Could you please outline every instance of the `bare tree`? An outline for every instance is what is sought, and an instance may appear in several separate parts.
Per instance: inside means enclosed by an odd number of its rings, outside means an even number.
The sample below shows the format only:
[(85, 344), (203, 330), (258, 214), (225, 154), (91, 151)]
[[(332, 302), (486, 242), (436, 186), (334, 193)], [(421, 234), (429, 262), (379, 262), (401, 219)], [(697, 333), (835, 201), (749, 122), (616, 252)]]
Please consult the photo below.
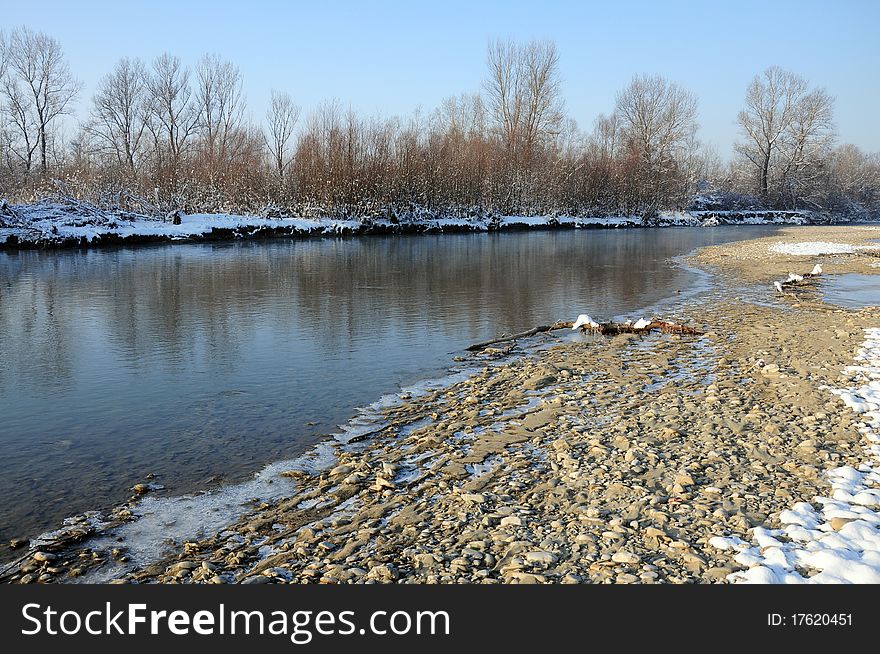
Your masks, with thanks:
[(267, 126), (264, 132), (264, 140), (272, 158), (279, 181), (283, 182), (285, 173), (290, 161), (291, 155), (288, 149), (288, 145), (300, 115), (300, 107), (295, 104), (288, 93), (271, 90), (271, 102), (266, 115)]
[(697, 130), (696, 118), (697, 104), (695, 96), (675, 83), (657, 75), (636, 75), (627, 88), (617, 94), (616, 112), (619, 116), (624, 136), (643, 159), (652, 173), (662, 172), (659, 168), (673, 158), (676, 153)]
[(809, 92), (807, 83), (802, 77), (773, 65), (756, 76), (747, 89), (745, 108), (738, 114), (738, 121), (746, 140), (737, 145), (737, 149), (758, 171), (760, 193), (766, 201), (770, 196), (770, 180), (774, 167), (778, 166), (783, 184), (786, 173), (791, 171), (792, 166), (800, 166), (803, 157), (809, 155), (825, 134), (830, 131), (833, 101), (821, 90)]
[[(822, 173), (821, 163), (827, 159), (830, 148), (834, 140), (833, 109), (834, 100), (822, 89), (817, 89), (805, 94), (798, 102), (784, 153), (785, 165), (782, 175), (783, 185), (790, 201), (796, 209), (800, 197), (807, 197), (819, 190), (819, 186), (813, 183)], [(817, 204), (813, 198), (812, 203)]]
[(197, 115), (191, 103), (192, 91), (189, 82), (189, 71), (182, 67), (179, 59), (165, 52), (154, 61), (151, 74), (147, 78), (149, 127), (152, 131), (160, 159), (164, 151), (168, 154), (172, 167), (177, 168), (188, 139), (195, 131)]
[(234, 159), (244, 142), (243, 124), (245, 105), (242, 78), (239, 69), (229, 62), (221, 60), (218, 55), (204, 55), (200, 61), (197, 72), (196, 102), (199, 128), (203, 138), (203, 145), (211, 163), (230, 159)]
[(619, 118), (622, 137), (635, 160), (634, 171), (635, 190), (649, 206), (649, 211), (680, 196), (682, 173), (687, 180), (687, 172), (681, 170), (683, 161), (682, 155), (697, 129), (696, 117), (697, 103), (695, 96), (677, 84), (669, 81), (659, 75), (637, 75), (626, 88), (617, 94), (615, 111)]
[(135, 59), (122, 58), (116, 65), (113, 71), (105, 76), (99, 83), (97, 91), (93, 98), (93, 106), (90, 120), (86, 127), (87, 131), (98, 139), (104, 146), (112, 151), (118, 163), (128, 167), (131, 172), (136, 170), (135, 160), (142, 147), (142, 140), (146, 130), (146, 102), (148, 93), (146, 71), (142, 61)]
[(538, 147), (557, 134), (562, 117), (562, 104), (558, 64), (559, 58), (555, 44), (550, 41), (534, 41), (524, 44), (507, 41), (497, 41), (489, 45), (487, 58), (489, 74), (485, 87), (493, 117), (508, 152), (518, 160), (530, 158)]
[(57, 118), (67, 112), (68, 106), (80, 91), (80, 84), (71, 74), (58, 41), (44, 34), (21, 27), (12, 32), (5, 46), (6, 73), (3, 77), (3, 90), (8, 112), (21, 140), (16, 153), (24, 165), (27, 176), (31, 173), (35, 151), (39, 150), (41, 171), (44, 176), (48, 171), (48, 152), (52, 137), (51, 130)]

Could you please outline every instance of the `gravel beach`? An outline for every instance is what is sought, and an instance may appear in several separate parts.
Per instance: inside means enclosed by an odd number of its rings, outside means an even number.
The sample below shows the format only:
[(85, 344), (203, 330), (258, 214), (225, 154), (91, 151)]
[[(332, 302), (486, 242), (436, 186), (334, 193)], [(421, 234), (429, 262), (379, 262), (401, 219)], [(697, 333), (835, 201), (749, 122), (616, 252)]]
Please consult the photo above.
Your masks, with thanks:
[[(558, 332), (533, 339), (525, 351), (488, 348), (475, 357), (486, 365), (470, 378), (385, 409), (386, 426), (359, 443), (338, 446), (335, 466), (318, 473), (291, 471), (298, 483), (296, 495), (259, 508), (219, 534), (180, 545), (166, 558), (125, 574), (119, 581), (189, 583), (722, 583), (748, 567), (736, 559), (737, 551), (711, 545), (716, 536), (752, 540), (755, 528), (779, 529), (781, 512), (830, 492), (826, 471), (844, 466), (859, 467), (866, 457), (858, 416), (828, 388), (845, 387), (844, 371), (853, 361), (868, 327), (880, 326), (880, 309), (843, 309), (821, 301), (822, 286), (833, 274), (877, 272), (874, 239), (880, 238), (880, 228), (860, 226), (784, 229), (770, 237), (700, 249), (686, 263), (713, 274), (712, 290), (683, 301), (662, 318), (702, 329), (698, 336), (664, 334), (604, 336)], [(76, 550), (33, 552), (9, 578), (10, 582), (71, 581), (107, 557), (125, 557), (124, 543), (113, 553), (92, 553), (87, 540)], [(855, 245), (838, 254), (789, 254), (777, 245), (809, 242)], [(810, 271), (817, 262), (824, 270), (819, 280), (776, 292), (772, 281)], [(588, 307), (572, 307), (572, 316)]]

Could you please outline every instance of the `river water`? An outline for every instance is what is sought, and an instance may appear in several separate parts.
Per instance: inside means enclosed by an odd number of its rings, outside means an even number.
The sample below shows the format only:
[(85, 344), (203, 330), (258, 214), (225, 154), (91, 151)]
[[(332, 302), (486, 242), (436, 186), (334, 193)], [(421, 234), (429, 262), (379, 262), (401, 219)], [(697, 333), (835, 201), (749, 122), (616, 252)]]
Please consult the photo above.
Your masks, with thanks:
[(171, 496), (246, 478), (269, 462), (303, 453), (353, 415), (354, 409), (420, 379), (441, 374), (470, 343), (589, 312), (594, 318), (639, 317), (642, 310), (692, 291), (703, 278), (671, 261), (697, 247), (773, 233), (771, 226), (531, 232), (169, 245), (84, 251), (0, 252), (0, 539), (37, 535), (74, 513), (105, 508), (130, 496), (130, 488), (151, 473)]

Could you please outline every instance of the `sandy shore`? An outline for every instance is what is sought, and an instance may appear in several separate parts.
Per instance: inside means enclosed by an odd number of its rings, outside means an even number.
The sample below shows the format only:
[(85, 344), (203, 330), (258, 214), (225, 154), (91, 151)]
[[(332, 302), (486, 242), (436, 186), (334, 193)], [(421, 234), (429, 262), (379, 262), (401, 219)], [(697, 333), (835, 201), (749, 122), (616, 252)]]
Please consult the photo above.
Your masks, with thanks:
[[(771, 237), (701, 249), (690, 263), (713, 273), (717, 282), (712, 291), (687, 302), (664, 317), (702, 328), (705, 335), (585, 336), (566, 341), (546, 336), (547, 347), (496, 365), (501, 352), (489, 349), (483, 370), (466, 380), (386, 410), (387, 428), (356, 445), (339, 449), (337, 466), (318, 474), (297, 473), (299, 493), (261, 508), (221, 533), (182, 545), (165, 559), (126, 575), (125, 582), (231, 583), (316, 582), (513, 583), (656, 583), (722, 582), (745, 567), (735, 555), (709, 542), (719, 536), (752, 540), (755, 528), (778, 528), (780, 512), (829, 492), (826, 470), (859, 465), (866, 458), (857, 415), (825, 387), (843, 387), (842, 375), (864, 339), (864, 328), (880, 325), (880, 309), (843, 310), (823, 303), (815, 285), (778, 295), (771, 282), (822, 264), (826, 274), (878, 272), (871, 248), (845, 254), (798, 256), (774, 252), (775, 244), (820, 241), (872, 247), (880, 231), (869, 227), (788, 228)], [(30, 556), (10, 580), (22, 582), (66, 580), (80, 575), (100, 558), (81, 548), (78, 552)]]

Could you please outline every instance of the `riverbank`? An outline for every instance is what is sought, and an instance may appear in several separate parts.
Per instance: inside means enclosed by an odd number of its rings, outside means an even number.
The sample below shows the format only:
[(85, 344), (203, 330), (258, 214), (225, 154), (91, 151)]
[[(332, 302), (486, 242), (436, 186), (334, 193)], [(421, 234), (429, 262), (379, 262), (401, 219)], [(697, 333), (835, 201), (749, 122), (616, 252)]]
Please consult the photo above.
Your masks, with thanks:
[(639, 217), (521, 216), (476, 215), (464, 218), (429, 216), (411, 220), (393, 220), (386, 218), (335, 219), (323, 218), (267, 217), (215, 214), (178, 215), (179, 220), (169, 217), (163, 220), (141, 216), (100, 211), (92, 207), (40, 203), (33, 205), (5, 205), (0, 213), (0, 250), (59, 248), (85, 248), (156, 243), (327, 236), (347, 236), (381, 234), (424, 234), (526, 230), (688, 226), (749, 225), (791, 225), (824, 224), (832, 221), (829, 216), (806, 211), (777, 211), (773, 210), (662, 212), (652, 220)]
[[(823, 303), (816, 287), (802, 287), (780, 296), (771, 282), (822, 264), (825, 276), (849, 272), (874, 273), (876, 228), (842, 227), (784, 231), (768, 238), (703, 248), (690, 261), (715, 274), (716, 288), (662, 317), (703, 328), (703, 336), (586, 336), (567, 341), (545, 337), (543, 347), (507, 361), (500, 350), (484, 350), (485, 366), (473, 376), (383, 410), (383, 422), (364, 440), (335, 443), (335, 462), (327, 468), (287, 472), (297, 485), (294, 494), (261, 506), (236, 524), (206, 538), (175, 545), (168, 556), (120, 575), (124, 581), (239, 583), (303, 582), (530, 583), (676, 583), (779, 579), (747, 573), (771, 569), (762, 557), (787, 539), (780, 533), (794, 508), (832, 494), (841, 503), (840, 484), (832, 489), (829, 470), (863, 471), (868, 484), (876, 482), (864, 468), (869, 457), (859, 415), (829, 389), (845, 389), (855, 381), (844, 377), (869, 328), (880, 324), (879, 309), (843, 310)], [(105, 578), (113, 577), (113, 559), (125, 564), (125, 543), (110, 551), (91, 551), (88, 540), (79, 548), (30, 554), (9, 580), (21, 582), (89, 579), (98, 562)], [(838, 539), (871, 523), (868, 514), (853, 510), (851, 516), (830, 515), (827, 530)], [(796, 570), (805, 577), (824, 573), (819, 560)], [(825, 255), (829, 243), (857, 246), (847, 253)], [(818, 254), (794, 255), (778, 244), (819, 243), (794, 249)], [(869, 491), (858, 505), (870, 512), (873, 495)]]

